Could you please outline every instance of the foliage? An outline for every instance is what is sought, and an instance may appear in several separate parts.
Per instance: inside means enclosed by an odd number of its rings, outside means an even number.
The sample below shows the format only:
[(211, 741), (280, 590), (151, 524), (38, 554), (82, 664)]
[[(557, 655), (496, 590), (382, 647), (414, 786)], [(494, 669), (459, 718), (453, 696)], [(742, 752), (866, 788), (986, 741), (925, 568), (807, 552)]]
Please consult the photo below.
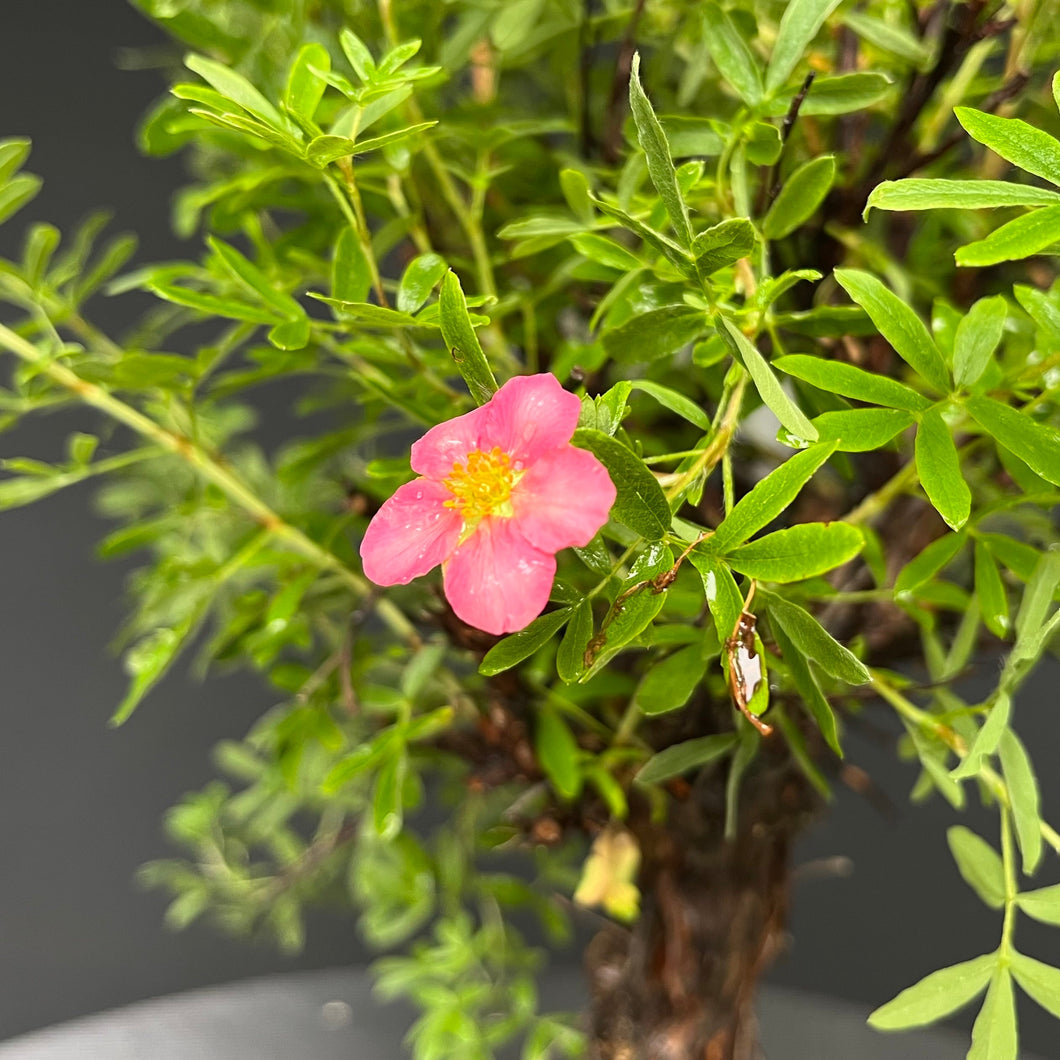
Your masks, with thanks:
[[(21, 506), (86, 477), (107, 476), (99, 503), (118, 524), (101, 553), (144, 555), (123, 640), (131, 685), (114, 721), (124, 720), (184, 653), (197, 646), (203, 666), (246, 665), (267, 677), (278, 700), (243, 741), (218, 748), (219, 781), (172, 810), (167, 826), (191, 859), (147, 866), (144, 877), (173, 891), (169, 920), (181, 926), (208, 912), (229, 930), (266, 930), (288, 949), (301, 944), (303, 907), (345, 889), (374, 945), (407, 948), (378, 964), (380, 993), (412, 997), (425, 1011), (408, 1036), (415, 1057), (484, 1057), (517, 1036), (527, 1057), (577, 1055), (585, 1044), (566, 1019), (537, 1014), (534, 949), (505, 921), (511, 909), (526, 908), (559, 939), (588, 845), (646, 805), (663, 821), (680, 796), (680, 777), (728, 770), (727, 832), (739, 830), (739, 793), (766, 740), (782, 743), (811, 784), (826, 794), (847, 721), (864, 709), (863, 687), (891, 706), (907, 732), (901, 751), (920, 764), (914, 799), (938, 792), (958, 810), (976, 793), (999, 813), (1000, 852), (961, 825), (949, 833), (959, 874), (1004, 919), (997, 951), (932, 974), (872, 1015), (888, 1031), (935, 1021), (985, 993), (969, 1057), (1016, 1057), (1014, 985), (1060, 1017), (1060, 972), (1015, 950), (1017, 916), (1060, 925), (1057, 887), (1024, 888), (1060, 837), (1042, 818), (1033, 764), (1013, 726), (1017, 689), (1060, 629), (1060, 540), (1051, 514), (1060, 498), (1060, 288), (1049, 267), (1060, 241), (1060, 82), (1044, 83), (1058, 50), (1047, 4), (719, 3), (540, 0), (283, 4), (264, 0), (136, 0), (189, 54), (139, 134), (148, 153), (185, 151), (194, 178), (173, 204), (176, 230), (203, 239), (198, 260), (129, 267), (133, 240), (102, 242), (98, 220), (66, 238), (45, 223), (29, 227), (20, 259), (0, 262), (0, 346), (14, 357), (0, 400), (0, 429), (38, 412), (82, 403), (100, 412), (93, 432), (72, 435), (64, 462), (5, 459), (0, 508)], [(409, 477), (409, 435), (473, 407), (512, 374), (546, 370), (583, 396), (577, 443), (605, 462), (619, 491), (611, 521), (589, 546), (562, 554), (551, 611), (501, 641), (460, 625), (426, 581), (380, 594), (360, 573), (355, 545), (372, 511)], [(252, 440), (254, 388), (282, 381), (313, 425), (270, 460)], [(90, 323), (91, 298), (140, 289), (159, 302), (120, 343)], [(0, 222), (30, 202), (41, 181), (24, 171), (27, 141), (0, 143)], [(744, 610), (769, 677), (740, 693), (734, 642)], [(970, 704), (955, 684), (981, 652), (1005, 656), (994, 692)], [(523, 851), (536, 880), (497, 869), (496, 850)], [(423, 812), (427, 789), (446, 793), (448, 818)], [(922, 686), (892, 668), (920, 662)]]

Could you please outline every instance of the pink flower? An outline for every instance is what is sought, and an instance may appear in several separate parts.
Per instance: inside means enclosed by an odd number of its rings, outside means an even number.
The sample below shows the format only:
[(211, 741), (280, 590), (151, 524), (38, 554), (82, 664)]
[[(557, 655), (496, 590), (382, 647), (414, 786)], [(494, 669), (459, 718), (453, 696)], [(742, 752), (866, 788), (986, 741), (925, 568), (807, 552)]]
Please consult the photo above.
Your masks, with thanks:
[(378, 585), (406, 584), (442, 563), (445, 593), (456, 614), (469, 625), (496, 634), (520, 630), (541, 613), (548, 601), (556, 569), (554, 554), (562, 548), (586, 545), (606, 521), (617, 492), (606, 470), (593, 454), (569, 444), (581, 412), (579, 398), (563, 390), (554, 376), (547, 374), (511, 378), (484, 406), (432, 428), (411, 447), (411, 467), (422, 476), (400, 487), (371, 520), (360, 549), (365, 575)]

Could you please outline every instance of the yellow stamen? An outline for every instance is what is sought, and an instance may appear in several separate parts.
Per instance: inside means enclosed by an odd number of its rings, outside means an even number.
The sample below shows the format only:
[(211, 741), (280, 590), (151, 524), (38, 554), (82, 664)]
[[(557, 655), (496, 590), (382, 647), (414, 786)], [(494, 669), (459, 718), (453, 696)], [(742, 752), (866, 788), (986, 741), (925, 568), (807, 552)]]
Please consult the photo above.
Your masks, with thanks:
[(509, 455), (496, 446), (488, 452), (477, 450), (469, 454), (465, 463), (454, 462), (452, 474), (444, 481), (453, 498), (444, 502), (446, 506), (460, 510), (466, 526), (470, 527), (487, 515), (509, 516), (513, 514), (509, 500), (513, 488), (521, 473), (512, 468)]

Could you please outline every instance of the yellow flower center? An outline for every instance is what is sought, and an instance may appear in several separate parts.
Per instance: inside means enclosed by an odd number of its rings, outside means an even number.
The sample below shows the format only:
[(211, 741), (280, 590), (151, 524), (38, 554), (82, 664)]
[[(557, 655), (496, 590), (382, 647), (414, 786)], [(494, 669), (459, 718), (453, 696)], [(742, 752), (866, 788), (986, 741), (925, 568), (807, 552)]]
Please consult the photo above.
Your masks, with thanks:
[(445, 502), (445, 506), (460, 510), (467, 526), (472, 526), (487, 515), (509, 516), (513, 514), (509, 500), (513, 487), (522, 473), (511, 467), (509, 455), (495, 447), (488, 452), (477, 450), (469, 454), (465, 463), (456, 462), (450, 475), (444, 483), (453, 496)]

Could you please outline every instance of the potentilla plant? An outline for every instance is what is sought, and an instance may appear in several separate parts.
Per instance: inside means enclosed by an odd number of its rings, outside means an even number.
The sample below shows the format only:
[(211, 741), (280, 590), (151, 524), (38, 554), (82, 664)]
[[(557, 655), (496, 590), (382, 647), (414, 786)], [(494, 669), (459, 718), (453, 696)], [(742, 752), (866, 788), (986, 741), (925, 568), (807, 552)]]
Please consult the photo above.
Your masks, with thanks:
[[(285, 949), (301, 945), (304, 907), (345, 891), (368, 941), (389, 952), (375, 967), (381, 997), (408, 996), (423, 1008), (407, 1039), (413, 1057), (485, 1058), (515, 1038), (529, 1057), (755, 1057), (754, 987), (784, 941), (792, 841), (819, 813), (841, 768), (845, 734), (869, 712), (892, 711), (905, 732), (895, 749), (920, 771), (911, 795), (992, 807), (994, 835), (954, 824), (948, 839), (961, 876), (1000, 917), (997, 948), (938, 971), (910, 956), (910, 987), (870, 1017), (882, 1032), (930, 1023), (978, 1004), (970, 1058), (1015, 1059), (1017, 990), (1060, 1016), (1060, 973), (1016, 947), (1022, 917), (1060, 925), (1060, 886), (1048, 886), (1060, 837), (1042, 816), (1033, 764), (1013, 722), (1019, 685), (1056, 642), (1060, 580), (1060, 293), (1052, 266), (1060, 238), (1060, 44), (1055, 5), (1028, 2), (565, 0), (318, 0), (136, 0), (175, 40), (171, 88), (140, 129), (146, 152), (182, 155), (193, 176), (173, 205), (177, 232), (201, 237), (201, 258), (129, 269), (130, 239), (100, 245), (96, 221), (65, 240), (48, 224), (29, 227), (20, 259), (0, 263), (9, 381), (0, 398), (3, 427), (57, 406), (91, 409), (60, 464), (8, 456), (0, 504), (13, 508), (90, 477), (106, 476), (99, 503), (118, 524), (102, 553), (142, 555), (124, 640), (130, 688), (114, 719), (125, 720), (183, 653), (260, 672), (276, 691), (247, 739), (218, 747), (219, 780), (173, 809), (167, 826), (188, 857), (146, 867), (144, 878), (171, 890), (174, 926), (208, 914), (230, 930), (271, 932)], [(591, 1004), (585, 1017), (539, 1013), (534, 984), (541, 953), (514, 929), (511, 913), (528, 909), (557, 941), (583, 906), (607, 922), (586, 953)], [(279, 381), (315, 426), (269, 458), (250, 440), (255, 386)], [(111, 339), (92, 324), (92, 296), (150, 290), (159, 302), (127, 336)], [(8, 219), (40, 186), (22, 167), (30, 145), (14, 138), (0, 145), (0, 219)], [(984, 700), (968, 701), (958, 682), (982, 658), (998, 680)]]

